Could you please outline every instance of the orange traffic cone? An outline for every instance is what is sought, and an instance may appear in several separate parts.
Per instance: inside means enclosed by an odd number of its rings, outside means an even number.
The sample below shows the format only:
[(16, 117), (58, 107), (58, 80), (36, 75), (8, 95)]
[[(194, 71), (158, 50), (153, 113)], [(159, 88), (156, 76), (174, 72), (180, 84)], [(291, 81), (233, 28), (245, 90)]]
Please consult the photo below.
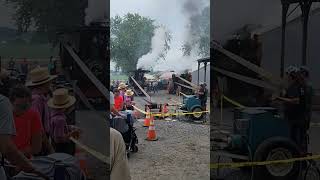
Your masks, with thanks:
[(90, 175), (87, 168), (86, 158), (86, 154), (81, 150), (82, 149), (76, 148), (75, 156), (76, 156), (79, 162), (80, 169), (81, 169), (84, 174), (87, 178), (91, 176)]
[(151, 118), (150, 114), (150, 110), (148, 107), (147, 110), (146, 116), (144, 121), (144, 125), (142, 126), (146, 127), (149, 127), (150, 125)]
[(152, 121), (151, 119), (150, 124), (146, 140), (151, 141), (157, 141), (158, 139), (156, 135), (155, 127), (153, 119)]

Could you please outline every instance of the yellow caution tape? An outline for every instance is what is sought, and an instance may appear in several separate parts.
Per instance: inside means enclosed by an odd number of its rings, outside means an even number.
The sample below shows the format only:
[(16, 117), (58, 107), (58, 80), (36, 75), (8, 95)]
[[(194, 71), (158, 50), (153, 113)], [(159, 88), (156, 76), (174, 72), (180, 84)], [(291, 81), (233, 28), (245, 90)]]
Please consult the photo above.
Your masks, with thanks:
[(134, 108), (140, 112), (146, 115), (149, 114), (153, 116), (171, 116), (186, 115), (190, 115), (197, 114), (208, 113), (211, 111), (203, 111), (195, 112), (181, 113), (183, 112), (179, 113), (150, 113), (152, 112), (148, 113), (146, 112), (133, 105)]
[(172, 116), (185, 115), (189, 115), (198, 114), (207, 113), (210, 111), (199, 111), (201, 112), (196, 112), (182, 113), (184, 112), (178, 113), (151, 113), (152, 116)]
[(135, 109), (142, 113), (146, 115), (148, 113), (144, 111), (133, 105), (132, 105)]
[(182, 94), (184, 96), (189, 96), (181, 92), (179, 93)]
[(71, 142), (72, 141), (78, 146), (82, 149), (89, 153), (90, 154), (95, 157), (99, 160), (107, 164), (110, 164), (110, 158), (96, 151), (85, 145), (81, 143), (77, 140), (73, 138), (70, 138)]
[(320, 123), (310, 123), (310, 126), (313, 127), (320, 127)]
[(247, 106), (244, 106), (239, 103), (234, 101), (227, 97), (223, 95), (222, 95), (225, 100), (226, 100), (232, 104), (236, 106), (241, 108), (245, 108)]
[(250, 162), (232, 163), (218, 163), (210, 164), (210, 168), (212, 169), (225, 168), (238, 168), (243, 167), (258, 166), (262, 166), (274, 164), (279, 164), (292, 163), (292, 162), (308, 160), (320, 159), (320, 155), (312, 155), (314, 156), (309, 156), (297, 158), (293, 158), (284, 160), (264, 161), (258, 162)]

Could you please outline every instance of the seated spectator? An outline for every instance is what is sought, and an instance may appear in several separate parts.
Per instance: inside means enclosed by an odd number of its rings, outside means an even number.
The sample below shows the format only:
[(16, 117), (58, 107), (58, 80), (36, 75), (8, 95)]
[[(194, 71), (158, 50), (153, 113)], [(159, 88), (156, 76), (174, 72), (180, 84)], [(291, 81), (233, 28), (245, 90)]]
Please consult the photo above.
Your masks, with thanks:
[(78, 138), (80, 133), (79, 129), (78, 129), (73, 126), (71, 126), (67, 125), (67, 117), (69, 112), (72, 112), (74, 105), (76, 101), (75, 97), (71, 96), (68, 94), (68, 90), (63, 88), (61, 88), (56, 90), (53, 93), (53, 98), (52, 98), (48, 101), (48, 105), (51, 109), (51, 115), (50, 113), (51, 121), (49, 133), (49, 134), (53, 142), (52, 141), (54, 149), (55, 147), (55, 152), (60, 153), (66, 153), (71, 155), (75, 155), (74, 149), (72, 147), (72, 142), (70, 139), (71, 137), (76, 138)]
[(123, 96), (120, 95), (120, 91), (118, 89), (114, 89), (114, 101), (115, 105), (114, 105), (116, 110), (121, 111), (123, 110), (124, 106), (124, 101)]
[(118, 85), (118, 89), (120, 92), (120, 96), (122, 96), (124, 100), (124, 96), (124, 95), (126, 91), (128, 86), (124, 83), (122, 82)]
[(130, 89), (126, 91), (125, 96), (125, 106), (126, 110), (134, 110), (133, 106), (131, 106), (136, 104), (132, 101), (134, 101), (134, 92)]
[(110, 128), (110, 145), (111, 169), (111, 174), (110, 179), (115, 180), (131, 180), (130, 171), (128, 163), (128, 161), (126, 153), (126, 147), (122, 136), (121, 133), (116, 130), (112, 128)]
[(30, 71), (29, 75), (28, 75), (30, 80), (26, 83), (26, 87), (27, 86), (31, 89), (32, 93), (32, 108), (40, 114), (43, 130), (44, 128), (43, 139), (42, 150), (39, 156), (47, 155), (53, 153), (53, 149), (50, 143), (49, 142), (50, 116), (49, 108), (47, 104), (49, 96), (51, 92), (50, 90), (52, 82), (57, 76), (51, 76), (46, 68), (37, 67)]
[(31, 109), (31, 92), (25, 86), (19, 86), (21, 87), (16, 87), (11, 90), (10, 95), (10, 100), (13, 106), (13, 111), (16, 130), (16, 136), (14, 137), (14, 141), (17, 147), (21, 152), (25, 154), (26, 157), (30, 158), (34, 155), (40, 153), (42, 145), (42, 137), (43, 129), (42, 127), (39, 113)]
[[(16, 166), (21, 170), (27, 173), (34, 173), (41, 174), (41, 172), (37, 172), (32, 166), (30, 162), (17, 148), (13, 142), (13, 138), (16, 134), (16, 130), (15, 128), (12, 107), (8, 99), (4, 96), (0, 94), (0, 149), (0, 157), (4, 157), (12, 164)], [(0, 179), (2, 180), (6, 180), (7, 178), (6, 174), (3, 167), (1, 165), (0, 167)]]

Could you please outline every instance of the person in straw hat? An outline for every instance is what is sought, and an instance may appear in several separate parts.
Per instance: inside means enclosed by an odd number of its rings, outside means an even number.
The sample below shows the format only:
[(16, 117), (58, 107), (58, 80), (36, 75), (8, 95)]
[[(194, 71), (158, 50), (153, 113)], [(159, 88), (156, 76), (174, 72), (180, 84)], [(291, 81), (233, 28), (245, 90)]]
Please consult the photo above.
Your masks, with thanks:
[(135, 105), (134, 100), (134, 93), (131, 89), (127, 89), (129, 90), (126, 90), (125, 95), (125, 106), (126, 110), (134, 110), (133, 106), (131, 105)]
[(74, 96), (70, 96), (67, 89), (63, 88), (62, 88), (55, 90), (53, 93), (53, 97), (48, 101), (48, 105), (51, 109), (51, 113), (50, 116), (51, 118), (50, 129), (49, 133), (52, 140), (53, 145), (55, 148), (55, 152), (62, 153), (66, 153), (72, 155), (76, 154), (75, 153), (72, 147), (72, 141), (69, 139), (70, 137), (77, 138), (79, 137), (80, 130), (76, 128), (73, 126), (67, 125), (67, 117), (70, 112), (74, 109), (74, 105), (76, 101), (76, 99)]
[(29, 72), (29, 79), (30, 79), (26, 84), (26, 86), (30, 88), (32, 92), (32, 108), (38, 112), (39, 112), (41, 119), (42, 125), (44, 129), (46, 137), (42, 138), (44, 139), (43, 149), (40, 155), (45, 155), (49, 154), (53, 152), (53, 149), (49, 142), (49, 135), (50, 115), (49, 108), (47, 104), (48, 99), (50, 94), (51, 85), (52, 81), (58, 76), (51, 76), (49, 73), (47, 68), (38, 67)]
[(124, 97), (122, 98), (124, 99), (125, 98), (124, 95), (126, 91), (128, 86), (124, 83), (122, 82), (121, 82), (118, 87), (118, 88), (120, 92), (120, 96)]

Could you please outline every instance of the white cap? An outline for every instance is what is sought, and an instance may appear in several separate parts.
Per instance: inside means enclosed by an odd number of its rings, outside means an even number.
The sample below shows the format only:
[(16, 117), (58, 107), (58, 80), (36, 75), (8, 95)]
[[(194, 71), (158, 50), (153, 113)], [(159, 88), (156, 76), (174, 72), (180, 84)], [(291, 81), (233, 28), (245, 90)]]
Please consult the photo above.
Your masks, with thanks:
[(294, 73), (299, 71), (300, 70), (296, 67), (294, 66), (290, 66), (286, 68), (285, 72), (288, 74)]

